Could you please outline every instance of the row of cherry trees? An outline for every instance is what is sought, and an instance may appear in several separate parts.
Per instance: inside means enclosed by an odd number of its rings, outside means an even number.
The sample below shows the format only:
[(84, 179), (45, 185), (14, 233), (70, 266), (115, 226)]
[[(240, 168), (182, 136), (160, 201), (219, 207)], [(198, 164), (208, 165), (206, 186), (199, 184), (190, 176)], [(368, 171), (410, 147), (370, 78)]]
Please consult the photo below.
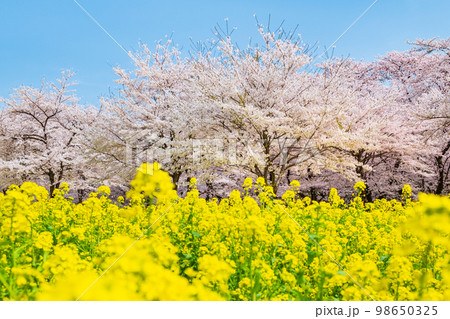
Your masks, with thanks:
[(368, 185), (367, 199), (396, 196), (404, 183), (412, 184), (416, 191), (440, 193), (449, 192), (450, 152), (450, 40), (417, 40), (407, 52), (391, 52), (369, 63), (347, 59), (329, 59), (318, 64), (307, 54), (300, 41), (292, 37), (282, 37), (261, 31), (262, 45), (241, 49), (228, 38), (224, 38), (215, 49), (186, 58), (169, 42), (151, 51), (145, 46), (133, 56), (136, 68), (132, 73), (120, 68), (115, 69), (121, 89), (115, 96), (102, 100), (99, 108), (81, 105), (72, 90), (71, 73), (64, 73), (57, 83), (43, 83), (40, 89), (21, 87), (9, 98), (0, 101), (4, 105), (0, 112), (0, 152), (1, 188), (27, 180), (33, 180), (46, 184), (51, 191), (63, 181), (69, 182), (83, 197), (83, 192), (102, 183), (125, 188), (138, 165), (145, 161), (159, 161), (182, 191), (187, 177), (200, 177), (208, 196), (223, 196), (233, 187), (239, 187), (245, 176), (262, 177), (280, 193), (292, 179), (299, 179), (308, 195), (318, 199), (326, 195), (332, 186), (350, 192), (353, 181), (364, 180)]

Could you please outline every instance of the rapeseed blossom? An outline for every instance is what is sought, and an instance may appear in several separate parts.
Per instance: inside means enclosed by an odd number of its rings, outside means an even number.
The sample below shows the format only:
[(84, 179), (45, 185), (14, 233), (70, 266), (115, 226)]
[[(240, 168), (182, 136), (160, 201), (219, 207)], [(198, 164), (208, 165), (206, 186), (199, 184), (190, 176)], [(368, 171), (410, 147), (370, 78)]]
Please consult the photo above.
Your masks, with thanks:
[[(355, 198), (349, 204), (340, 198), (336, 189), (331, 189), (328, 201), (319, 203), (307, 197), (300, 198), (300, 183), (294, 180), (281, 199), (277, 199), (272, 188), (260, 177), (255, 183), (249, 178), (244, 181), (242, 193), (236, 189), (222, 201), (200, 199), (195, 179), (191, 180), (190, 190), (184, 198), (177, 197), (169, 176), (157, 163), (142, 165), (132, 183), (127, 202), (123, 197), (113, 199), (109, 187), (101, 186), (82, 203), (75, 204), (66, 196), (70, 186), (64, 183), (50, 196), (44, 188), (29, 182), (20, 186), (12, 185), (0, 198), (0, 298), (6, 300), (343, 300), (450, 300), (450, 197), (420, 194), (417, 201), (411, 200), (411, 186), (404, 186), (402, 201), (377, 200), (367, 204), (363, 199), (366, 187), (362, 181), (355, 184)], [(333, 257), (344, 268), (345, 272), (329, 257)]]

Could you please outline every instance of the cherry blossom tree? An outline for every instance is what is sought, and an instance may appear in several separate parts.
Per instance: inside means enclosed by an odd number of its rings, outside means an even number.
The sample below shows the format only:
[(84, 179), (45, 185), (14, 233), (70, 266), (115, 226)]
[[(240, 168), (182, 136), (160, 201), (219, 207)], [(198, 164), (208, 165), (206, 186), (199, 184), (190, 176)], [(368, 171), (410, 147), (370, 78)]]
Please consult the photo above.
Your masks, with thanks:
[(158, 45), (154, 53), (143, 45), (143, 51), (134, 55), (136, 70), (131, 74), (120, 68), (116, 69), (122, 89), (119, 95), (102, 101), (104, 110), (102, 119), (87, 138), (95, 160), (103, 165), (119, 183), (129, 179), (140, 161), (158, 160), (170, 172), (175, 183), (180, 182), (180, 176), (202, 175), (207, 184), (214, 180), (223, 180), (225, 175), (263, 177), (275, 190), (293, 176), (313, 178), (324, 172), (336, 172), (330, 175), (351, 181), (364, 180), (372, 184), (369, 188), (380, 193), (387, 183), (398, 189), (407, 180), (401, 176), (427, 173), (421, 160), (423, 152), (428, 151), (419, 143), (413, 122), (404, 108), (408, 101), (398, 85), (386, 85), (385, 76), (380, 76), (380, 66), (376, 64), (337, 59), (321, 63), (317, 72), (310, 72), (305, 68), (312, 62), (298, 37), (281, 38), (274, 33), (261, 31), (263, 46), (250, 46), (242, 50), (227, 37), (222, 38), (215, 52), (203, 52), (188, 59), (182, 59), (179, 51), (170, 44)]
[(72, 91), (71, 72), (66, 72), (56, 84), (43, 82), (42, 88), (20, 87), (7, 99), (0, 99), (5, 108), (0, 110), (0, 165), (2, 188), (27, 180), (44, 181), (52, 192), (63, 181), (70, 182), (76, 190), (105, 183), (126, 188), (136, 169), (143, 162), (158, 161), (170, 174), (175, 185), (184, 185), (189, 178), (195, 176), (204, 184), (199, 187), (207, 197), (218, 196), (217, 188), (226, 190), (240, 186), (245, 177), (263, 177), (277, 194), (293, 179), (299, 179), (306, 187), (306, 192), (314, 199), (325, 198), (329, 188), (339, 185), (350, 190), (353, 183), (360, 180), (366, 181), (368, 201), (380, 197), (395, 197), (405, 183), (412, 183), (419, 190), (442, 193), (448, 190), (450, 169), (450, 57), (449, 40), (417, 40), (407, 52), (391, 52), (373, 62), (356, 61), (349, 59), (328, 59), (315, 66), (299, 37), (260, 29), (263, 45), (250, 45), (242, 50), (229, 36), (222, 36), (216, 46), (185, 58), (171, 42), (158, 44), (153, 52), (143, 45), (141, 51), (131, 55), (136, 67), (131, 73), (119, 67), (115, 69), (121, 88), (118, 93), (100, 101), (100, 108), (82, 106)]
[(418, 100), (419, 108), (423, 110), (419, 113), (419, 117), (427, 127), (424, 131), (424, 135), (426, 143), (433, 145), (435, 149), (434, 162), (436, 169), (437, 180), (436, 187), (434, 192), (441, 195), (445, 190), (449, 191), (450, 163), (450, 93), (448, 88), (440, 90), (434, 88), (424, 95)]
[(200, 56), (191, 65), (199, 79), (195, 83), (198, 91), (201, 120), (207, 129), (202, 132), (205, 139), (212, 134), (225, 144), (238, 149), (235, 159), (225, 158), (214, 165), (243, 172), (247, 175), (262, 177), (276, 190), (288, 170), (301, 172), (312, 166), (313, 170), (320, 170), (325, 159), (320, 140), (323, 136), (322, 131), (330, 120), (328, 111), (337, 100), (331, 99), (327, 87), (328, 83), (315, 74), (301, 71), (312, 59), (304, 53), (301, 42), (290, 39), (278, 39), (274, 33), (266, 33), (260, 30), (264, 42), (261, 47), (255, 46), (241, 50), (228, 39), (221, 40), (218, 49), (220, 54), (207, 54)]
[(366, 182), (368, 187), (366, 191), (367, 199), (372, 200), (374, 196), (394, 197), (400, 191), (411, 175), (419, 175), (428, 176), (428, 172), (422, 158), (428, 152), (419, 141), (419, 135), (415, 129), (416, 121), (412, 120), (400, 98), (402, 96), (397, 87), (393, 86), (388, 86), (376, 77), (376, 64), (351, 60), (336, 59), (324, 62), (320, 67), (330, 76), (340, 78), (341, 85), (348, 88), (347, 92), (352, 98), (345, 103), (334, 115), (335, 119), (333, 135), (340, 134), (341, 138), (331, 140), (330, 146), (338, 152), (344, 152), (356, 161), (355, 169), (358, 179)]
[(101, 101), (103, 112), (98, 125), (92, 129), (87, 137), (91, 155), (94, 161), (107, 167), (105, 177), (117, 184), (127, 184), (134, 174), (136, 168), (143, 162), (158, 161), (171, 175), (173, 181), (176, 186), (182, 174), (192, 169), (193, 140), (195, 129), (200, 126), (192, 109), (191, 100), (193, 98), (190, 87), (190, 72), (188, 63), (180, 57), (180, 52), (169, 41), (163, 45), (159, 44), (153, 53), (144, 45), (141, 52), (134, 54), (134, 60), (136, 67), (135, 72), (128, 72), (121, 68), (116, 68), (115, 71), (119, 78), (117, 81), (122, 87), (118, 95)]
[(347, 176), (355, 176), (353, 168), (355, 164), (347, 154), (334, 152), (333, 146), (344, 141), (332, 131), (336, 123), (335, 116), (343, 106), (351, 102), (352, 97), (347, 88), (341, 85), (341, 78), (322, 73), (306, 72), (305, 67), (311, 62), (311, 58), (306, 54), (299, 39), (281, 39), (273, 33), (265, 33), (260, 30), (265, 45), (259, 47), (250, 47), (242, 51), (228, 39), (222, 40), (219, 47), (220, 55), (207, 54), (201, 57), (192, 65), (199, 77), (200, 90), (198, 96), (202, 97), (199, 106), (205, 110), (199, 114), (208, 114), (207, 118), (202, 120), (208, 127), (204, 134), (212, 132), (225, 143), (241, 150), (232, 163), (228, 160), (217, 164), (251, 175), (265, 178), (276, 191), (281, 182), (289, 175), (303, 176), (311, 172), (318, 174), (324, 169), (337, 171)]
[(7, 180), (2, 183), (4, 188), (6, 183), (18, 183), (28, 180), (44, 183), (52, 193), (55, 188), (59, 187), (62, 181), (69, 182), (73, 187), (78, 188), (86, 184), (89, 178), (89, 172), (93, 168), (84, 160), (81, 139), (83, 130), (94, 122), (96, 111), (79, 105), (78, 100), (71, 90), (72, 85), (70, 81), (73, 74), (69, 72), (64, 72), (56, 84), (43, 81), (42, 86), (38, 89), (26, 86), (16, 89), (9, 99), (2, 98), (0, 101), (6, 106), (1, 110), (0, 137), (2, 148), (0, 163), (0, 169)]
[(433, 188), (430, 188), (422, 181), (424, 191), (430, 191), (441, 195), (449, 186), (450, 158), (450, 139), (449, 126), (450, 109), (449, 102), (450, 80), (450, 39), (432, 40), (418, 40), (412, 43), (413, 47), (405, 52), (392, 52), (381, 58), (377, 67), (382, 79), (389, 82), (391, 86), (399, 88), (402, 93), (402, 100), (407, 104), (407, 112), (417, 120), (414, 130), (422, 135), (422, 145), (429, 150), (428, 160), (430, 167), (434, 168), (435, 174), (429, 182)]

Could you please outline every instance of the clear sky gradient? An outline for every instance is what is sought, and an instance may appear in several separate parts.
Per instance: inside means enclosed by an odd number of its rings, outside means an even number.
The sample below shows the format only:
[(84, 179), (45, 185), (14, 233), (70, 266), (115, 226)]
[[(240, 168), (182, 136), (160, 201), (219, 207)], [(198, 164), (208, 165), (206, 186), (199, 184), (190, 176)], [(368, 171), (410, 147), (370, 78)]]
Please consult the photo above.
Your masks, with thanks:
[[(194, 41), (212, 38), (212, 28), (218, 23), (223, 25), (224, 19), (228, 17), (230, 27), (236, 26), (235, 38), (239, 43), (246, 44), (249, 38), (257, 39), (254, 15), (265, 25), (270, 14), (273, 27), (285, 20), (285, 28), (298, 27), (298, 31), (306, 43), (317, 43), (320, 50), (332, 44), (347, 27), (371, 4), (374, 0), (302, 0), (214, 1), (210, 0), (178, 1), (108, 0), (76, 0), (127, 50), (136, 51), (141, 41), (153, 49), (155, 42), (173, 33), (173, 40), (186, 52), (190, 46), (190, 36)], [(119, 65), (129, 70), (133, 68), (129, 58), (72, 0), (5, 0), (0, 2), (0, 96), (5, 97), (12, 93), (12, 89), (24, 85), (39, 86), (43, 77), (52, 81), (58, 77), (61, 71), (70, 69), (76, 73), (77, 93), (83, 103), (98, 105), (98, 98), (116, 90), (115, 75), (112, 68)], [(389, 51), (407, 49), (406, 41), (418, 38), (450, 37), (450, 0), (380, 0), (337, 42), (334, 55), (370, 60)]]

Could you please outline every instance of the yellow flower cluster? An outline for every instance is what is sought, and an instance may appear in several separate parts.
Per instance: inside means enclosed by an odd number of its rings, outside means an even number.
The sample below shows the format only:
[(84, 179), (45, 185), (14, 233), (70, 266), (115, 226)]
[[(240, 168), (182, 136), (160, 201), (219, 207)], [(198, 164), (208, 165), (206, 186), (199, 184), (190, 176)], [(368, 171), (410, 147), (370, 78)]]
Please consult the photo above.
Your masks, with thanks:
[(317, 202), (299, 196), (300, 184), (294, 180), (280, 200), (261, 177), (254, 183), (248, 177), (244, 182), (242, 195), (237, 189), (221, 201), (200, 199), (195, 179), (191, 180), (190, 190), (184, 198), (177, 197), (169, 176), (157, 163), (143, 165), (138, 171), (127, 198), (111, 199), (109, 187), (101, 186), (84, 202), (77, 204), (65, 198), (69, 187), (65, 183), (50, 197), (45, 189), (32, 183), (11, 186), (5, 194), (0, 194), (0, 299), (6, 300), (343, 300), (450, 300), (450, 198), (421, 194), (418, 201), (411, 201), (411, 187), (405, 185), (402, 201), (379, 200), (367, 204), (361, 197), (366, 187), (361, 181), (355, 185), (356, 197), (348, 204), (340, 198), (336, 189), (331, 189), (328, 202)]

